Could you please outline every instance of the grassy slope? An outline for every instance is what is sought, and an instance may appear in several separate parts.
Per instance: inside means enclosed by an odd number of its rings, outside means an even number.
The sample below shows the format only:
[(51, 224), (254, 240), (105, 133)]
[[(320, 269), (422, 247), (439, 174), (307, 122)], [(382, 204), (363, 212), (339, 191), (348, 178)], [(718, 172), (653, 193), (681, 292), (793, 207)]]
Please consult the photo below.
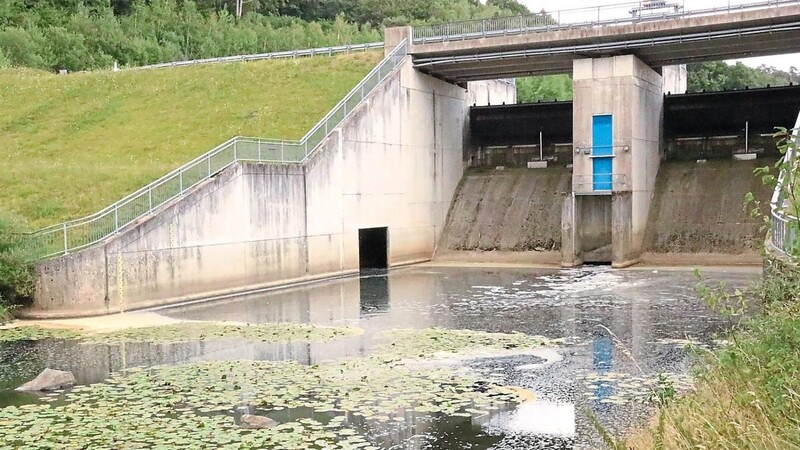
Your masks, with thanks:
[(372, 52), (344, 56), (200, 66), (158, 70), (84, 73), (61, 76), (28, 70), (0, 70), (0, 157), (3, 173), (0, 177), (0, 208), (18, 214), (37, 227), (94, 212), (236, 135), (292, 139), (300, 138), (380, 60), (381, 53)]

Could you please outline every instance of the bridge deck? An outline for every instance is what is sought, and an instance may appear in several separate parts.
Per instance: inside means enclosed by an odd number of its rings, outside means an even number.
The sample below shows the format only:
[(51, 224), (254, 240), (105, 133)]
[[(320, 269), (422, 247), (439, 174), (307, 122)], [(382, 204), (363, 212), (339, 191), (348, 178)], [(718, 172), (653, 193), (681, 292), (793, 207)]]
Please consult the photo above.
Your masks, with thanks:
[(638, 22), (527, 33), (425, 43), (417, 42), (410, 49), (415, 65), (421, 71), (453, 82), (521, 76), (535, 74), (571, 73), (573, 59), (633, 54), (650, 66), (655, 67), (703, 61), (792, 53), (800, 49), (800, 1), (781, 1), (775, 6), (729, 13), (682, 17), (666, 20)]

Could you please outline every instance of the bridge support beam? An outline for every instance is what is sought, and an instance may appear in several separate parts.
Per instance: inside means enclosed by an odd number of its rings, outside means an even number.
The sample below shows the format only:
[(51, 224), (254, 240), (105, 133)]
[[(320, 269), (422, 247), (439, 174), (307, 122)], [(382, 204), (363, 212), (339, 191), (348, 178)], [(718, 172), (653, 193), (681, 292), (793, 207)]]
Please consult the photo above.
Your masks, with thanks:
[[(663, 78), (633, 55), (575, 60), (573, 68), (573, 140), (575, 148), (573, 172), (573, 188), (572, 205), (564, 207), (564, 220), (573, 221), (564, 225), (562, 239), (564, 265), (575, 265), (584, 262), (611, 262), (614, 267), (624, 267), (637, 263), (641, 254), (650, 203), (660, 162), (660, 149), (663, 109)], [(605, 236), (608, 242), (598, 238)], [(574, 213), (567, 215), (569, 208)], [(591, 235), (593, 239), (582, 239)]]

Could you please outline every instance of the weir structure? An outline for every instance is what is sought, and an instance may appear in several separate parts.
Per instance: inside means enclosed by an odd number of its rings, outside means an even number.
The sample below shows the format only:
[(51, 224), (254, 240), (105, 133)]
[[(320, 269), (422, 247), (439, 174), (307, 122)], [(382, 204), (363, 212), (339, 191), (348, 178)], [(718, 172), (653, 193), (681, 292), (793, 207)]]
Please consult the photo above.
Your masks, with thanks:
[(611, 262), (614, 267), (626, 267), (638, 262), (642, 254), (651, 201), (662, 156), (664, 94), (686, 92), (685, 63), (786, 53), (800, 50), (800, 1), (769, 1), (691, 11), (669, 2), (643, 2), (499, 19), (487, 19), (414, 28), (407, 27), (387, 32), (387, 41), (406, 39), (413, 43), (410, 50), (417, 70), (454, 83), (508, 76), (571, 73), (573, 82), (572, 125), (573, 162), (572, 191), (563, 204), (561, 249), (563, 266), (572, 267), (588, 262)]
[(299, 142), (237, 137), (94, 215), (41, 230), (28, 237), (29, 250), (40, 258), (34, 303), (20, 314), (31, 317), (59, 317), (103, 314), (195, 300), (355, 273), (364, 268), (398, 266), (432, 259), (442, 238), (451, 203), (470, 159), (470, 106), (515, 103), (515, 84), (500, 78), (544, 73), (572, 73), (574, 94), (570, 152), (573, 162), (571, 182), (559, 215), (562, 265), (573, 266), (588, 262), (610, 262), (618, 268), (637, 263), (642, 251), (649, 211), (663, 152), (664, 93), (685, 92), (685, 62), (773, 54), (800, 49), (800, 1), (768, 1), (727, 9), (642, 14), (642, 2), (624, 6), (640, 13), (612, 20), (606, 17), (607, 8), (599, 7), (595, 18), (571, 21), (569, 12), (413, 28), (392, 28), (385, 31), (385, 59)]

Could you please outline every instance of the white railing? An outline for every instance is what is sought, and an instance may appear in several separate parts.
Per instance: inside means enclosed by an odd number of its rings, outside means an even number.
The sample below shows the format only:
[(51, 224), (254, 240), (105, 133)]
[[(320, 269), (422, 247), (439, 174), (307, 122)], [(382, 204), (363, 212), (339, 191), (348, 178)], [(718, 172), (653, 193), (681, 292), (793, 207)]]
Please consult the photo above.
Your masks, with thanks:
[(648, 1), (632, 2), (532, 14), (506, 17), (473, 20), (414, 27), (413, 32), (413, 44), (422, 44), (534, 33), (538, 33), (569, 29), (619, 25), (684, 18), (800, 4), (799, 0), (773, 0), (742, 4), (731, 4), (730, 0), (717, 0), (720, 6), (686, 11), (684, 1), (668, 1)]
[(408, 53), (408, 43), (404, 41), (385, 58), (323, 118), (301, 139), (297, 141), (235, 137), (197, 158), (98, 212), (85, 217), (44, 228), (26, 236), (24, 246), (31, 258), (37, 259), (62, 255), (85, 248), (121, 231), (125, 227), (150, 215), (158, 208), (180, 197), (199, 184), (207, 180), (237, 162), (245, 161), (273, 163), (304, 163), (321, 142), (354, 110), (375, 87), (398, 67)]
[(778, 176), (778, 181), (770, 204), (771, 208), (771, 229), (770, 238), (773, 245), (782, 252), (788, 255), (792, 253), (796, 246), (797, 235), (800, 228), (800, 220), (796, 215), (796, 211), (792, 211), (796, 206), (786, 198), (786, 189), (798, 189), (794, 180), (788, 180), (787, 177), (796, 177), (800, 170), (800, 160), (796, 152), (800, 142), (800, 113), (793, 132), (792, 138), (795, 142), (795, 146), (790, 146), (783, 158), (788, 170), (782, 171)]
[(128, 70), (135, 70), (165, 68), (207, 64), (237, 62), (276, 59), (288, 59), (304, 57), (325, 56), (330, 56), (345, 53), (361, 52), (380, 49), (384, 48), (384, 42), (376, 42), (374, 43), (358, 44), (327, 47), (256, 54), (238, 55), (232, 56), (181, 61), (163, 63), (134, 67), (132, 67)]

